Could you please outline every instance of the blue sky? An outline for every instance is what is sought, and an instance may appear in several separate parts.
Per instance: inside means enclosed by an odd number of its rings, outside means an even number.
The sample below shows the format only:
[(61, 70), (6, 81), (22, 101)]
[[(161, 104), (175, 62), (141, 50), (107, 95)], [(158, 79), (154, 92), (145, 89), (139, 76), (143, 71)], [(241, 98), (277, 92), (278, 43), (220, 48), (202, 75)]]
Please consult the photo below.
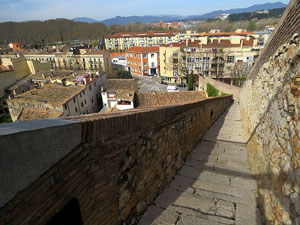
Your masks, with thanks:
[[(136, 15), (140, 16), (145, 15), (158, 15), (162, 14), (167, 15), (198, 15), (217, 10), (224, 10), (234, 8), (241, 8), (248, 7), (255, 4), (260, 4), (268, 2), (271, 3), (281, 1), (279, 0), (215, 0), (211, 1), (207, 0), (130, 0), (0, 0), (0, 21), (13, 21), (36, 20), (42, 20), (60, 18), (88, 17), (101, 20), (118, 16), (129, 16)], [(288, 3), (288, 0), (280, 0), (284, 3)]]

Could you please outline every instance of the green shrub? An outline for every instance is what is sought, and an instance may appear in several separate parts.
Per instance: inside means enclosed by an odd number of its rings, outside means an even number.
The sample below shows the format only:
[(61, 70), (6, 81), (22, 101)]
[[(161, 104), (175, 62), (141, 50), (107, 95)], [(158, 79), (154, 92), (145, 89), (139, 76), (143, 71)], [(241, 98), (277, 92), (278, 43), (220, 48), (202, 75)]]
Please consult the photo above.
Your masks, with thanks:
[(208, 97), (215, 97), (219, 95), (219, 89), (218, 91), (215, 87), (208, 83), (206, 89), (207, 89), (207, 93)]

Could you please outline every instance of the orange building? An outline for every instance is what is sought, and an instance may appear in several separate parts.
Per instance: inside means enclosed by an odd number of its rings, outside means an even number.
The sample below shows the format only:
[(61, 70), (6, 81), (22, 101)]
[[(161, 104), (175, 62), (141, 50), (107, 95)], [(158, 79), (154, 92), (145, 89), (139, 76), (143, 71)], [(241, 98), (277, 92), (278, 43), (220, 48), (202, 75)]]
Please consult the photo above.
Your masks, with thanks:
[(141, 76), (144, 75), (151, 75), (151, 76), (160, 74), (159, 65), (159, 47), (155, 46), (156, 47), (134, 47), (127, 49), (125, 55), (126, 53), (127, 70), (131, 72), (132, 74)]

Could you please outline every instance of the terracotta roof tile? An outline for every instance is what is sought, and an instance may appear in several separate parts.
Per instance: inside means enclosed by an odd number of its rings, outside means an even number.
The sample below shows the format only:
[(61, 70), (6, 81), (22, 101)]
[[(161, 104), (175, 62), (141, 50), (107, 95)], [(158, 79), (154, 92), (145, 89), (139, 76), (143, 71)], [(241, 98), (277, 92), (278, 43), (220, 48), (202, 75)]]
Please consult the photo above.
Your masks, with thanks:
[(20, 121), (36, 120), (41, 119), (52, 118), (56, 118), (61, 116), (63, 112), (51, 110), (49, 110), (38, 108), (23, 108), (23, 109), (18, 119)]
[(159, 52), (159, 48), (158, 46), (155, 46), (151, 47), (132, 47), (125, 51), (128, 52), (137, 52), (144, 53), (155, 52)]

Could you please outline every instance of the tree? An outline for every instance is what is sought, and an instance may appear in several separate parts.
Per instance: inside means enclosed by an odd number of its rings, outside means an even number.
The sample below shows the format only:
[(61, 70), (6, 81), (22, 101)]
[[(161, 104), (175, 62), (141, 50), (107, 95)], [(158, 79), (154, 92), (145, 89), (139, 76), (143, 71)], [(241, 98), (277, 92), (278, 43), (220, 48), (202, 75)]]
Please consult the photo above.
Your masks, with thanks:
[(192, 91), (193, 89), (194, 83), (194, 79), (193, 72), (189, 75), (188, 80), (188, 91)]
[(250, 21), (248, 25), (248, 31), (250, 31), (251, 32), (255, 30), (256, 26), (256, 22), (252, 21)]

